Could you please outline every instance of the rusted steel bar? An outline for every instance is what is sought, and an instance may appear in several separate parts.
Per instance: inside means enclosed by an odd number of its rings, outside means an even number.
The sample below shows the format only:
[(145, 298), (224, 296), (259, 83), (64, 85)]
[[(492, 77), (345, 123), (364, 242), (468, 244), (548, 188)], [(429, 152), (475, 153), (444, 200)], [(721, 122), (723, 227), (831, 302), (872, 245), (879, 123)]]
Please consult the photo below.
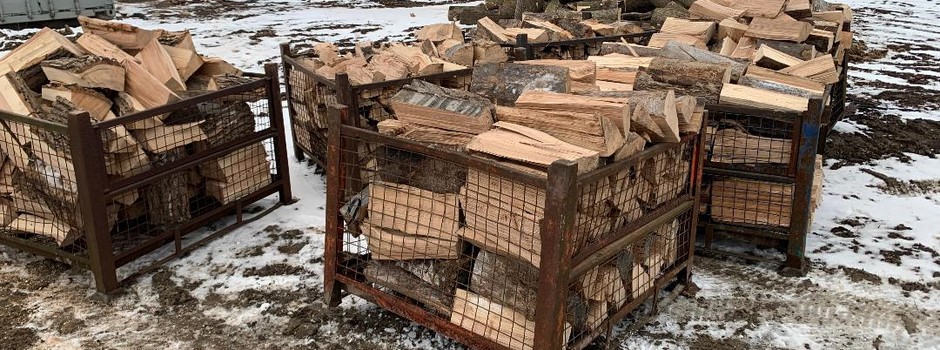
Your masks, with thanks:
[(389, 147), (442, 159), (460, 165), (477, 169), (496, 176), (502, 177), (528, 185), (539, 187), (545, 187), (546, 179), (502, 165), (494, 161), (471, 156), (467, 154), (427, 147), (428, 146), (415, 142), (381, 134), (371, 131), (342, 125), (342, 132), (344, 136), (371, 143), (379, 144)]
[(0, 120), (6, 120), (38, 127), (44, 129), (54, 132), (66, 134), (67, 130), (67, 126), (63, 124), (53, 122), (31, 117), (8, 112), (0, 110)]
[(68, 120), (68, 133), (78, 192), (78, 202), (82, 216), (91, 269), (95, 277), (96, 289), (99, 294), (106, 295), (111, 293), (118, 289), (118, 282), (113, 247), (108, 222), (104, 193), (104, 189), (100, 184), (101, 180), (108, 178), (106, 169), (103, 144), (99, 133), (93, 128), (90, 115), (86, 112), (72, 112)]
[(577, 204), (579, 189), (577, 185), (578, 169), (577, 162), (559, 160), (549, 165), (544, 211), (545, 216), (541, 224), (541, 243), (534, 340), (534, 349), (561, 349), (565, 341), (565, 309), (573, 249), (572, 242), (577, 214)]
[(112, 119), (102, 121), (94, 124), (95, 128), (100, 130), (120, 125), (128, 124), (152, 117), (177, 111), (187, 107), (194, 106), (201, 103), (258, 89), (266, 86), (269, 83), (263, 79), (259, 79), (250, 83), (239, 85), (184, 99), (164, 105), (143, 111)]
[(87, 269), (91, 269), (89, 258), (80, 256), (76, 254), (70, 253), (46, 244), (39, 243), (5, 234), (0, 234), (0, 244), (8, 246), (20, 250), (27, 251), (42, 256), (53, 259), (66, 259), (81, 268)]
[(769, 239), (784, 240), (788, 239), (789, 235), (789, 227), (741, 223), (727, 224), (716, 222), (709, 222), (708, 225), (720, 231), (735, 232), (741, 234), (760, 237), (764, 237)]
[[(335, 88), (335, 82), (314, 72), (298, 62), (295, 58), (291, 56), (288, 47), (288, 54), (286, 55), (282, 54), (282, 60), (286, 65), (290, 65), (291, 69), (295, 69), (302, 72), (317, 83), (322, 84), (331, 89)], [(285, 77), (289, 79), (289, 76)]]
[(345, 284), (351, 293), (409, 320), (413, 321), (451, 338), (473, 349), (482, 350), (510, 350), (510, 349), (457, 325), (407, 301), (384, 292), (345, 276), (339, 275), (338, 279)]
[[(166, 244), (175, 236), (177, 231), (180, 233), (180, 237), (184, 237), (212, 222), (234, 211), (240, 203), (251, 203), (261, 199), (278, 191), (280, 184), (279, 182), (274, 182), (250, 194), (239, 200), (220, 206), (189, 220), (185, 223), (177, 230), (165, 232), (138, 244), (129, 250), (121, 252), (115, 256), (116, 266), (121, 267), (141, 257), (150, 253)], [(260, 218), (264, 214), (259, 214), (230, 226), (225, 229), (240, 227), (252, 221), (256, 218)], [(271, 208), (282, 206), (279, 204)], [(269, 213), (270, 208), (264, 211)], [(181, 254), (185, 249), (179, 251)]]
[(709, 175), (733, 177), (770, 182), (785, 184), (791, 184), (796, 181), (793, 177), (762, 173), (738, 169), (733, 169), (718, 167), (714, 167), (713, 163), (704, 166), (704, 173)]
[[(528, 47), (539, 48), (554, 46), (558, 47), (565, 46), (587, 45), (608, 42), (619, 42), (623, 39), (641, 38), (650, 37), (658, 31), (656, 30), (644, 31), (646, 32), (626, 34), (607, 36), (598, 36), (594, 37), (545, 42), (539, 43), (528, 43)], [(522, 47), (517, 40), (517, 45), (509, 44), (500, 44), (504, 47)]]
[(804, 115), (804, 122), (801, 126), (803, 136), (799, 144), (798, 170), (796, 176), (796, 181), (793, 192), (793, 203), (791, 207), (790, 237), (787, 252), (786, 267), (805, 273), (805, 252), (806, 236), (809, 228), (812, 211), (813, 183), (814, 178), (817, 149), (820, 137), (820, 115), (824, 106), (821, 100), (814, 99), (810, 101), (809, 109)]
[(328, 105), (328, 120), (329, 124), (328, 133), (327, 160), (327, 188), (326, 221), (324, 262), (324, 302), (331, 307), (339, 306), (342, 296), (342, 285), (337, 279), (339, 269), (338, 260), (342, 247), (342, 238), (345, 230), (340, 210), (344, 185), (342, 180), (343, 176), (342, 161), (344, 148), (342, 147), (341, 130), (342, 120), (347, 118), (348, 108), (342, 105)]
[(363, 91), (368, 91), (390, 87), (403, 86), (408, 84), (415, 80), (437, 80), (454, 78), (468, 76), (472, 75), (472, 68), (458, 70), (421, 76), (411, 77), (366, 84), (350, 86), (352, 93), (357, 94)]
[(680, 203), (665, 213), (654, 217), (641, 226), (617, 240), (605, 245), (600, 249), (588, 256), (578, 255), (576, 264), (571, 270), (571, 276), (576, 277), (582, 275), (598, 265), (613, 258), (629, 245), (636, 242), (657, 228), (676, 218), (682, 213), (687, 211), (694, 206), (694, 201), (690, 198)]
[(803, 114), (796, 112), (779, 111), (754, 107), (750, 107), (727, 105), (709, 104), (704, 108), (712, 114), (718, 115), (725, 114), (733, 114), (755, 116), (759, 116), (762, 118), (779, 121), (788, 122), (795, 122)]
[[(292, 91), (291, 76), (292, 64), (288, 62), (291, 54), (290, 43), (282, 43), (280, 46), (282, 61), (282, 69), (285, 80), (285, 93), (288, 103), (288, 115), (291, 120), (291, 125), (293, 125), (297, 111), (295, 111), (292, 103), (290, 102), (292, 98)], [(299, 161), (303, 161), (305, 158), (305, 154), (298, 141), (296, 134), (297, 130), (291, 130), (292, 139), (292, 143), (294, 146), (294, 156)]]
[(271, 138), (277, 138), (277, 132), (274, 128), (270, 128), (248, 135), (243, 136), (213, 148), (197, 152), (178, 161), (155, 167), (145, 172), (117, 180), (112, 181), (106, 188), (106, 198), (112, 198), (117, 195), (131, 190), (139, 188), (156, 181), (164, 177), (184, 169), (191, 168), (209, 160), (221, 157), (231, 152), (262, 141)]
[(281, 203), (288, 204), (295, 202), (292, 193), (287, 152), (286, 139), (286, 130), (283, 117), (283, 111), (280, 92), (280, 84), (278, 76), (278, 65), (274, 63), (265, 64), (265, 70), (269, 84), (267, 92), (269, 111), (269, 116), (273, 129), (277, 131), (277, 136), (274, 137), (274, 145), (275, 165), (277, 169), (277, 179), (286, 180), (281, 182), (282, 186), (279, 192), (279, 198)]
[[(579, 185), (584, 186), (595, 183), (603, 179), (621, 172), (628, 169), (633, 166), (637, 165), (642, 161), (654, 157), (668, 149), (679, 147), (677, 143), (659, 143), (644, 149), (644, 150), (622, 160), (604, 166), (584, 174), (580, 175), (578, 179)], [(693, 144), (696, 139), (696, 135), (684, 135), (679, 143), (684, 143)]]
[[(629, 315), (644, 303), (659, 292), (659, 288), (653, 288), (651, 287), (637, 298), (619, 308), (615, 312), (599, 325), (587, 336), (570, 345), (568, 348), (573, 349), (582, 349), (586, 348), (599, 336), (609, 329), (611, 329), (624, 318)], [(682, 271), (691, 267), (691, 263), (687, 261), (678, 265), (658, 279), (657, 282), (665, 283), (670, 281)]]
[(687, 284), (691, 283), (692, 274), (691, 269), (695, 253), (696, 239), (697, 239), (696, 230), (699, 224), (702, 192), (702, 171), (704, 163), (704, 155), (705, 143), (704, 130), (709, 118), (707, 110), (703, 117), (703, 123), (698, 135), (692, 155), (692, 167), (690, 178), (689, 191), (692, 195), (694, 201), (690, 217), (691, 222), (689, 227), (690, 233), (689, 241), (687, 249), (687, 256), (686, 269), (679, 279), (680, 283)]
[[(610, 233), (604, 235), (592, 243), (582, 248), (572, 259), (572, 264), (576, 266), (579, 265), (601, 251), (616, 243), (618, 244), (623, 243), (621, 240), (628, 236), (638, 239), (642, 238), (643, 234), (636, 231), (646, 226), (651, 220), (672, 212), (677, 208), (681, 207), (694, 200), (691, 194), (687, 194), (671, 200), (657, 209), (630, 223)], [(631, 240), (623, 245), (627, 246), (635, 242), (635, 240)]]

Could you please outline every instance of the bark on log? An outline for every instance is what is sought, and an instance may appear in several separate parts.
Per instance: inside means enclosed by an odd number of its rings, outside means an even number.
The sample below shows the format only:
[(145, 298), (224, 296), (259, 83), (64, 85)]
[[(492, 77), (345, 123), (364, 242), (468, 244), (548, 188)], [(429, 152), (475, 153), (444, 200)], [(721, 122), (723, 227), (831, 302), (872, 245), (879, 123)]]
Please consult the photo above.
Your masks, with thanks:
[(381, 286), (415, 300), (442, 315), (449, 316), (452, 310), (453, 297), (448, 295), (445, 291), (439, 289), (402, 268), (397, 266), (393, 262), (375, 261), (369, 261), (363, 272), (367, 280)]
[(90, 33), (95, 34), (101, 37), (122, 49), (132, 51), (141, 50), (153, 40), (159, 39), (163, 35), (165, 31), (161, 30), (145, 30), (128, 24), (97, 19), (80, 16), (78, 19), (84, 33)]
[(406, 122), (448, 130), (473, 134), (478, 134), (490, 129), (492, 125), (492, 104), (482, 97), (465, 91), (444, 88), (419, 80), (415, 80), (393, 97), (391, 105), (398, 119)]
[[(187, 179), (183, 173), (177, 172), (164, 177), (144, 188), (142, 194), (147, 202), (149, 224), (160, 230), (172, 230), (179, 224), (186, 222), (191, 218), (189, 199), (186, 188)], [(164, 152), (152, 155), (150, 162), (157, 166), (170, 163), (185, 157), (185, 151), (181, 147)]]
[(83, 55), (84, 51), (59, 33), (49, 28), (44, 28), (18, 47), (4, 56), (0, 61), (0, 76), (5, 75), (11, 72), (18, 72), (30, 67), (34, 66), (45, 60), (63, 57), (75, 57)]
[(731, 66), (731, 81), (733, 82), (743, 75), (749, 64), (749, 60), (739, 60), (725, 57), (715, 53), (697, 48), (687, 45), (673, 42), (666, 44), (662, 51), (661, 57), (715, 64), (727, 64)]
[(568, 68), (552, 66), (510, 63), (503, 63), (499, 64), (486, 64), (477, 66), (473, 72), (469, 91), (493, 100), (497, 105), (508, 106), (514, 106), (520, 95), (528, 91), (545, 91), (567, 93), (571, 91), (571, 82)]
[(112, 60), (93, 56), (75, 57), (43, 61), (41, 65), (43, 72), (50, 81), (66, 85), (75, 85), (88, 88), (101, 88), (119, 92), (124, 91), (125, 79), (125, 70), (120, 64)]
[(656, 90), (673, 89), (679, 94), (695, 96), (709, 103), (717, 103), (723, 84), (729, 82), (731, 77), (731, 68), (727, 65), (697, 62), (684, 62), (680, 60), (663, 58), (655, 58), (644, 71), (638, 74), (634, 86), (635, 90)]

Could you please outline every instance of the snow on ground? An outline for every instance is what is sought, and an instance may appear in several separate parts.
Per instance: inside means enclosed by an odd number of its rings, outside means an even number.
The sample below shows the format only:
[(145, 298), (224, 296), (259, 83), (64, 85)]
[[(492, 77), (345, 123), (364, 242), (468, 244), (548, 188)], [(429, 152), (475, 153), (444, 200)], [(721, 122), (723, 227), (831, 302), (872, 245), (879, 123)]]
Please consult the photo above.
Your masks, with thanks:
[[(837, 127), (831, 147), (833, 158), (826, 161), (824, 193), (806, 249), (814, 269), (804, 278), (781, 278), (771, 266), (696, 257), (695, 279), (702, 291), (694, 298), (680, 297), (645, 326), (627, 333), (628, 323), (619, 325), (612, 341), (623, 349), (940, 349), (940, 211), (939, 193), (940, 164), (927, 142), (934, 134), (887, 136), (903, 146), (896, 152), (882, 152), (861, 161), (848, 159), (846, 150), (883, 147), (882, 121), (900, 117), (902, 127), (919, 118), (940, 120), (938, 109), (940, 32), (930, 24), (940, 16), (936, 3), (928, 0), (850, 0), (856, 11), (855, 33), (874, 50), (886, 50), (886, 57), (852, 64), (850, 94), (859, 111)], [(165, 266), (157, 272), (134, 280), (107, 306), (90, 301), (92, 281), (88, 273), (0, 246), (0, 349), (164, 349), (303, 348), (326, 349), (459, 349), (460, 345), (351, 296), (335, 311), (321, 304), (325, 179), (304, 163), (291, 162), (290, 172), (297, 204), (283, 208)], [(137, 0), (118, 5), (124, 21), (140, 26), (192, 30), (200, 53), (226, 58), (244, 70), (259, 71), (264, 62), (277, 62), (279, 43), (305, 46), (317, 41), (404, 39), (411, 28), (444, 20), (447, 5), (421, 6), (415, 2), (270, 0), (252, 1), (221, 1)], [(0, 51), (8, 50), (8, 43), (22, 39), (36, 30), (0, 30)]]

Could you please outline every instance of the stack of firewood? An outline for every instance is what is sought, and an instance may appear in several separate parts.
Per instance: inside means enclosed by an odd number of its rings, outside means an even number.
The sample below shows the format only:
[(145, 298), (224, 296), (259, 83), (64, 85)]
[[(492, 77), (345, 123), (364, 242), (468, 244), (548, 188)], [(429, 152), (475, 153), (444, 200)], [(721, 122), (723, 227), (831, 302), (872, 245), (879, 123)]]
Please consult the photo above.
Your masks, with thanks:
[[(545, 189), (427, 156), (360, 145), (365, 166), (360, 173), (368, 185), (365, 215), (350, 219), (361, 222), (356, 230), (364, 235), (373, 259), (363, 273), (372, 282), (416, 300), (460, 325), (510, 348), (531, 349), (541, 242), (540, 223), (544, 217)], [(406, 85), (388, 101), (394, 116), (377, 124), (378, 132), (439, 148), (492, 160), (535, 177), (546, 178), (549, 165), (558, 160), (574, 161), (582, 174), (632, 156), (657, 143), (679, 143), (683, 134), (697, 133), (701, 129), (703, 110), (695, 98), (668, 91), (604, 91), (599, 76), (621, 79), (630, 73), (611, 68), (602, 73), (592, 61), (537, 60), (514, 63), (490, 63), (475, 66), (468, 91), (448, 88), (418, 80)], [(579, 247), (635, 220), (665, 202), (677, 197), (689, 179), (689, 163), (679, 148), (604, 179), (579, 196), (574, 246)], [(661, 271), (677, 259), (678, 220), (667, 224), (616, 261), (597, 267), (574, 282), (567, 307), (568, 333), (590, 330), (605, 319), (608, 313), (648, 290)], [(459, 266), (470, 266), (469, 285), (457, 287)], [(461, 262), (467, 251), (475, 251), (470, 262)], [(432, 168), (435, 176), (419, 175)]]
[[(328, 80), (334, 80), (337, 74), (346, 73), (351, 85), (360, 85), (462, 70), (479, 64), (504, 62), (509, 60), (505, 50), (490, 40), (476, 40), (466, 41), (461, 29), (452, 22), (427, 25), (415, 33), (417, 40), (409, 43), (398, 42), (384, 43), (380, 45), (367, 41), (357, 43), (353, 49), (341, 53), (338, 47), (331, 43), (319, 43), (309, 52), (301, 52), (294, 59), (306, 72), (295, 69), (290, 70), (289, 77), (291, 92), (289, 102), (292, 108), (295, 127), (299, 125), (318, 133), (296, 132), (299, 145), (312, 152), (325, 155), (326, 114), (327, 104), (335, 101), (336, 92), (322, 86), (309, 78), (308, 71)], [(374, 128), (375, 124), (387, 119), (390, 112), (389, 97), (398, 92), (400, 85), (359, 89), (358, 108), (370, 111), (359, 114), (362, 126)], [(465, 88), (469, 81), (464, 75), (453, 78), (444, 79), (441, 83), (451, 87)], [(312, 138), (320, 135), (320, 140)]]
[[(618, 77), (628, 77), (616, 89), (653, 90), (673, 89), (678, 93), (694, 96), (702, 103), (750, 107), (787, 112), (807, 112), (810, 99), (820, 99), (827, 106), (831, 103), (825, 89), (838, 82), (846, 50), (851, 47), (852, 35), (846, 24), (851, 22), (852, 12), (847, 5), (818, 3), (807, 1), (699, 0), (690, 3), (682, 18), (665, 18), (658, 33), (654, 34), (646, 47), (629, 43), (605, 43), (600, 55), (588, 59), (597, 62), (599, 70), (613, 69), (633, 72), (630, 77), (618, 72)], [(728, 222), (788, 226), (793, 186), (725, 178), (712, 185), (711, 213), (715, 219)], [(738, 164), (785, 165), (791, 162), (789, 133), (763, 126), (729, 125), (707, 131), (713, 155), (711, 161)], [(821, 182), (821, 169), (817, 169), (815, 183)]]
[[(252, 81), (225, 60), (197, 55), (190, 33), (143, 29), (120, 23), (80, 17), (83, 33), (74, 43), (47, 27), (0, 60), (0, 110), (67, 125), (72, 112), (86, 111), (94, 121), (104, 121), (163, 106), (191, 96)], [(66, 135), (5, 119), (0, 132), (0, 157), (2, 161), (0, 204), (0, 223), (14, 231), (48, 237), (61, 246), (73, 244), (82, 236), (83, 224), (80, 215), (71, 150)], [(207, 102), (178, 113), (169, 113), (109, 128), (102, 131), (107, 176), (128, 177), (180, 159), (190, 153), (254, 132), (255, 122), (250, 103), (264, 97), (252, 92), (241, 98)], [(141, 190), (120, 194), (107, 206), (111, 227), (119, 220), (145, 219), (153, 228), (166, 228), (190, 219), (190, 200), (202, 188), (219, 202), (226, 203), (269, 182), (269, 163), (262, 144), (207, 163), (197, 172), (180, 172), (163, 178)]]
[(365, 41), (357, 43), (353, 49), (341, 54), (337, 46), (331, 43), (318, 43), (313, 48), (311, 57), (301, 56), (297, 61), (304, 67), (327, 79), (334, 79), (337, 73), (346, 73), (352, 86), (460, 70), (482, 63), (505, 62), (508, 58), (504, 50), (492, 42), (476, 40), (466, 43), (462, 29), (454, 23), (439, 23), (425, 26), (415, 33), (417, 40), (409, 43), (397, 42), (386, 43), (376, 46), (373, 42)]

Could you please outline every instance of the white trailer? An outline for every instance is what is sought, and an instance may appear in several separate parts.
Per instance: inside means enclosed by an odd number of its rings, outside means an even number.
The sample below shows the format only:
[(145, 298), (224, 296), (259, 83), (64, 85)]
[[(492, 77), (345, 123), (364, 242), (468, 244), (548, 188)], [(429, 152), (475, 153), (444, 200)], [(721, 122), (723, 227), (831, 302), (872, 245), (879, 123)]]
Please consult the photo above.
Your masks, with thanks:
[(87, 16), (108, 19), (113, 18), (114, 12), (114, 0), (0, 0), (0, 26), (38, 22), (65, 20), (75, 19), (79, 16)]

